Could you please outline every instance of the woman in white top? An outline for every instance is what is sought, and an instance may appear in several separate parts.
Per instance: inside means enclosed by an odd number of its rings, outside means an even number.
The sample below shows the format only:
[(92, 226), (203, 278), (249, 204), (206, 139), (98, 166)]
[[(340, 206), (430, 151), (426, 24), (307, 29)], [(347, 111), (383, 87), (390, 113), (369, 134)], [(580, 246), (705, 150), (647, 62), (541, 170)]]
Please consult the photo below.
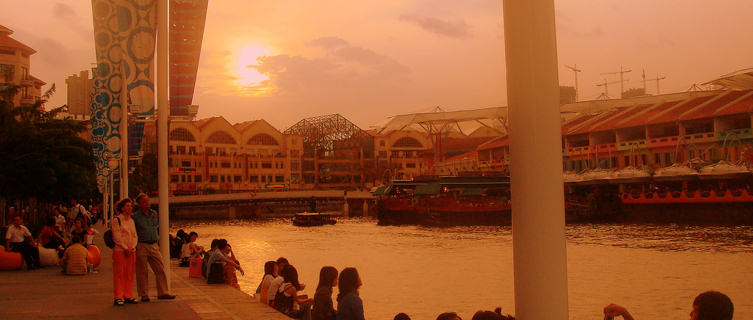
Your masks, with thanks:
[(275, 261), (267, 261), (264, 266), (264, 270), (265, 274), (260, 285), (260, 301), (265, 303), (269, 302), (268, 301), (269, 288), (272, 282), (278, 274), (277, 265)]
[(113, 264), (114, 304), (118, 306), (122, 306), (126, 303), (131, 304), (139, 303), (133, 298), (133, 286), (135, 270), (136, 256), (135, 252), (138, 241), (135, 224), (131, 216), (133, 205), (130, 199), (126, 198), (119, 201), (115, 206), (116, 212), (120, 214), (112, 221), (112, 232), (115, 245), (112, 252)]

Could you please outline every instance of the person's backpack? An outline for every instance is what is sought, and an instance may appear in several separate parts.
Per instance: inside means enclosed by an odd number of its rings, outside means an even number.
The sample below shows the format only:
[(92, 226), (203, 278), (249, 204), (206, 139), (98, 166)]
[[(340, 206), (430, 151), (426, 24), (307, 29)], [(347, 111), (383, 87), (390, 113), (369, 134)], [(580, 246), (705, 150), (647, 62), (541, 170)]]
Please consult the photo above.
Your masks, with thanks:
[(207, 279), (207, 283), (210, 284), (220, 284), (225, 283), (224, 275), (223, 270), (223, 264), (219, 262), (215, 262), (209, 266)]
[[(112, 249), (115, 245), (114, 239), (113, 238), (112, 229), (108, 229), (104, 234), (103, 237), (103, 239), (107, 247)], [(119, 226), (121, 224), (120, 221), (119, 217), (116, 217)]]

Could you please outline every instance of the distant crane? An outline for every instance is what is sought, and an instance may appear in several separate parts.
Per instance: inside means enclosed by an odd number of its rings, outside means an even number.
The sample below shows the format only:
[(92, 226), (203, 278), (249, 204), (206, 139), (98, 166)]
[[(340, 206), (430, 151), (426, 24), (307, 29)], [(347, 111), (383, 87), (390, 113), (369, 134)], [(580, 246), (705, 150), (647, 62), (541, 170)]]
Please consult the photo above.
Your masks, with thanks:
[(575, 102), (578, 102), (578, 96), (579, 98), (578, 91), (578, 73), (583, 71), (577, 68), (577, 64), (574, 64), (572, 67), (567, 65), (564, 66), (574, 72), (575, 84)]
[[(619, 74), (620, 76), (620, 85), (621, 92), (620, 97), (621, 99), (624, 92), (624, 74), (627, 73), (631, 72), (633, 70), (624, 70), (622, 65), (621, 67), (620, 65), (620, 71), (616, 72), (601, 73), (601, 75), (610, 75)], [(630, 79), (626, 80), (629, 81), (629, 80)]]
[(656, 94), (659, 95), (660, 93), (660, 81), (667, 78), (664, 76), (660, 76), (657, 72), (656, 77), (657, 78), (647, 79), (645, 77), (645, 72), (644, 70), (643, 79), (644, 88), (644, 92), (645, 94), (646, 86), (646, 81), (656, 81), (656, 90), (657, 90)]
[(602, 86), (604, 87), (604, 91), (603, 95), (608, 99), (609, 99), (608, 89), (608, 85), (611, 84), (622, 83), (622, 80), (618, 81), (616, 81), (608, 82), (606, 78), (604, 78), (604, 82), (602, 83), (596, 84), (596, 86), (602, 87)]

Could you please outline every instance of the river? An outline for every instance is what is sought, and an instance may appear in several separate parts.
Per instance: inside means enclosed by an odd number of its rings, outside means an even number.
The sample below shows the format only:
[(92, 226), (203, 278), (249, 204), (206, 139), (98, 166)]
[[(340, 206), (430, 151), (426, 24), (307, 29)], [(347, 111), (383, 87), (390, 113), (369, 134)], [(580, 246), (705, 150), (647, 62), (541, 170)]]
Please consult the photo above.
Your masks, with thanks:
[[(263, 275), (263, 262), (285, 256), (297, 268), (302, 282), (308, 285), (304, 293), (313, 296), (320, 268), (328, 264), (340, 270), (350, 266), (357, 267), (363, 282), (360, 294), (364, 302), (366, 317), (370, 319), (390, 319), (399, 312), (405, 312), (413, 319), (435, 319), (440, 312), (455, 311), (464, 319), (470, 319), (475, 311), (499, 306), (507, 313), (514, 314), (512, 233), (510, 227), (479, 227), (429, 228), (413, 226), (377, 226), (374, 220), (339, 220), (338, 225), (306, 228), (293, 226), (288, 219), (267, 221), (172, 222), (172, 232), (182, 229), (199, 233), (199, 244), (208, 246), (212, 238), (226, 238), (247, 272), (239, 280), (242, 290), (253, 293)], [(585, 224), (567, 226), (569, 305), (571, 319), (603, 319), (601, 309), (611, 301), (626, 306), (637, 319), (688, 319), (693, 297), (703, 291), (712, 289), (728, 294), (735, 305), (735, 319), (753, 319), (753, 227), (697, 227), (670, 225), (633, 225)]]

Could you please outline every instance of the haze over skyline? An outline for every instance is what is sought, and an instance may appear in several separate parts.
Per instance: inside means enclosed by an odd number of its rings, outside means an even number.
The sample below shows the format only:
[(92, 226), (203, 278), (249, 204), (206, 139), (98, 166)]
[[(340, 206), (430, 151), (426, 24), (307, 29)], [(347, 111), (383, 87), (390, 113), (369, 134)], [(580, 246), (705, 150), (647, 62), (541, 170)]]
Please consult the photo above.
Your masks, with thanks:
[[(210, 1), (194, 101), (200, 105), (198, 117), (223, 116), (233, 123), (263, 118), (282, 131), (304, 117), (340, 113), (364, 129), (392, 115), (429, 110), (437, 105), (450, 110), (506, 105), (502, 1), (409, 0), (398, 3), (365, 3), (339, 0), (311, 3), (266, 0), (252, 2), (230, 1)], [(753, 66), (753, 44), (746, 40), (753, 30), (753, 21), (747, 17), (753, 10), (753, 2), (744, 0), (707, 1), (585, 1), (563, 0), (556, 3), (560, 85), (573, 86), (573, 74), (564, 65), (579, 65), (580, 100), (595, 99), (603, 90), (595, 85), (603, 81), (601, 73), (617, 71), (622, 66), (631, 69), (625, 89), (642, 87), (641, 72), (644, 68), (650, 79), (659, 74), (668, 77), (661, 82), (662, 93), (682, 91), (726, 73)], [(16, 32), (11, 36), (39, 51), (32, 57), (31, 74), (51, 84), (56, 83), (58, 91), (47, 107), (61, 106), (66, 100), (65, 77), (90, 68), (95, 61), (90, 1), (41, 1), (7, 4), (0, 16), (3, 25)], [(609, 95), (616, 97), (620, 84), (612, 84)], [(655, 93), (655, 81), (647, 85), (649, 95)], [(608, 81), (617, 81), (619, 76), (607, 76)]]

